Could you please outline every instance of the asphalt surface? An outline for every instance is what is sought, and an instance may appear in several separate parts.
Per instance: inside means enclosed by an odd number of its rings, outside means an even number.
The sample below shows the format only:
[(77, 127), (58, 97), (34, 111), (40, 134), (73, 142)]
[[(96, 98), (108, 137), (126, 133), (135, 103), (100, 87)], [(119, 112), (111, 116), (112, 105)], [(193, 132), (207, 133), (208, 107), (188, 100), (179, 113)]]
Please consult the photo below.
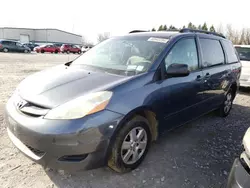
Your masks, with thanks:
[(45, 169), (26, 158), (15, 148), (8, 138), (3, 116), (4, 106), (7, 100), (19, 82), (27, 76), (33, 73), (68, 61), (78, 57), (74, 55), (48, 54), (8, 54), (0, 53), (0, 187), (28, 187), (80, 187), (93, 188), (106, 187), (110, 188), (135, 187), (137, 188), (144, 187), (150, 188), (155, 187), (180, 188), (215, 188), (220, 187), (226, 181), (232, 164), (234, 160), (242, 151), (241, 141), (244, 133), (250, 125), (250, 90), (242, 89), (235, 99), (233, 108), (230, 115), (226, 118), (221, 118), (211, 113), (162, 136), (157, 142), (153, 144), (145, 160), (138, 169), (126, 174), (118, 174), (106, 168), (102, 168), (94, 170), (70, 173), (62, 171), (54, 171), (50, 169)]

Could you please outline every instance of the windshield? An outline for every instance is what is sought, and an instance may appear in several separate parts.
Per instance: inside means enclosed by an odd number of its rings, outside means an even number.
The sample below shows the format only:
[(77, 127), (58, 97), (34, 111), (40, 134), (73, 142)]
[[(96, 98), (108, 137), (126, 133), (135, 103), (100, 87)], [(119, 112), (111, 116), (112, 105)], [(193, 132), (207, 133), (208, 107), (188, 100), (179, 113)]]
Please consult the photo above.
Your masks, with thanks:
[(140, 37), (129, 37), (117, 38), (109, 39), (92, 48), (74, 61), (73, 61), (72, 65), (77, 65), (86, 66), (86, 69), (98, 70), (114, 74), (123, 75), (134, 75), (146, 72), (148, 70), (165, 47), (168, 40), (164, 38), (144, 37)]
[(250, 61), (250, 48), (242, 47), (235, 47), (239, 55), (240, 59), (241, 60)]

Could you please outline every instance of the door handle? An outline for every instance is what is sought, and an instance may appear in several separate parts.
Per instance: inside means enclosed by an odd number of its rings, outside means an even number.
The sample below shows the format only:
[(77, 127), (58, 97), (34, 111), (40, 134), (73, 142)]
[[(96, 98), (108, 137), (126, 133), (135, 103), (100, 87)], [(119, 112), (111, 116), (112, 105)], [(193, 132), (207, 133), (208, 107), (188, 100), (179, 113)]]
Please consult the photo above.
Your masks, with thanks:
[(205, 78), (210, 78), (210, 74), (208, 73), (206, 73)]
[(197, 80), (198, 81), (202, 80), (202, 79), (201, 75), (197, 75), (196, 81)]

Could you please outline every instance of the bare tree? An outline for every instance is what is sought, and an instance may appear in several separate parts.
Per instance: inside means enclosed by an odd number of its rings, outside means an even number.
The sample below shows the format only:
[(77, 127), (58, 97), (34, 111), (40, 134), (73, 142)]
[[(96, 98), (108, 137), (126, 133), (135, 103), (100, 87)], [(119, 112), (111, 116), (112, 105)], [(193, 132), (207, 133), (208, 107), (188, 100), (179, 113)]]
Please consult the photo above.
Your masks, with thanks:
[(82, 41), (81, 39), (82, 45), (83, 46), (85, 46), (87, 42), (86, 38), (83, 36), (82, 37)]
[(98, 34), (97, 39), (98, 43), (99, 43), (109, 38), (110, 37), (110, 33), (109, 32), (105, 32), (101, 34)]
[(222, 34), (224, 34), (224, 28), (222, 24), (219, 24), (216, 29), (216, 32)]
[(240, 43), (241, 33), (242, 32), (240, 32), (235, 29), (233, 29), (232, 25), (228, 24), (226, 27), (226, 37), (234, 43), (232, 44), (238, 44)]

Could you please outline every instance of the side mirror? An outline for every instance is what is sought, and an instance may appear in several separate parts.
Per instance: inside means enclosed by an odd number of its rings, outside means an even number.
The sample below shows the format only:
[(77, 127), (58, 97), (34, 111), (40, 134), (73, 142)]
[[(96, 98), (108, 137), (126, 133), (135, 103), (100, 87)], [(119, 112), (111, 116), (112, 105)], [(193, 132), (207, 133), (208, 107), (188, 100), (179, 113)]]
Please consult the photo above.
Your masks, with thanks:
[(166, 73), (167, 77), (184, 77), (189, 75), (190, 73), (189, 68), (188, 70), (188, 65), (184, 64), (171, 64), (167, 69)]

